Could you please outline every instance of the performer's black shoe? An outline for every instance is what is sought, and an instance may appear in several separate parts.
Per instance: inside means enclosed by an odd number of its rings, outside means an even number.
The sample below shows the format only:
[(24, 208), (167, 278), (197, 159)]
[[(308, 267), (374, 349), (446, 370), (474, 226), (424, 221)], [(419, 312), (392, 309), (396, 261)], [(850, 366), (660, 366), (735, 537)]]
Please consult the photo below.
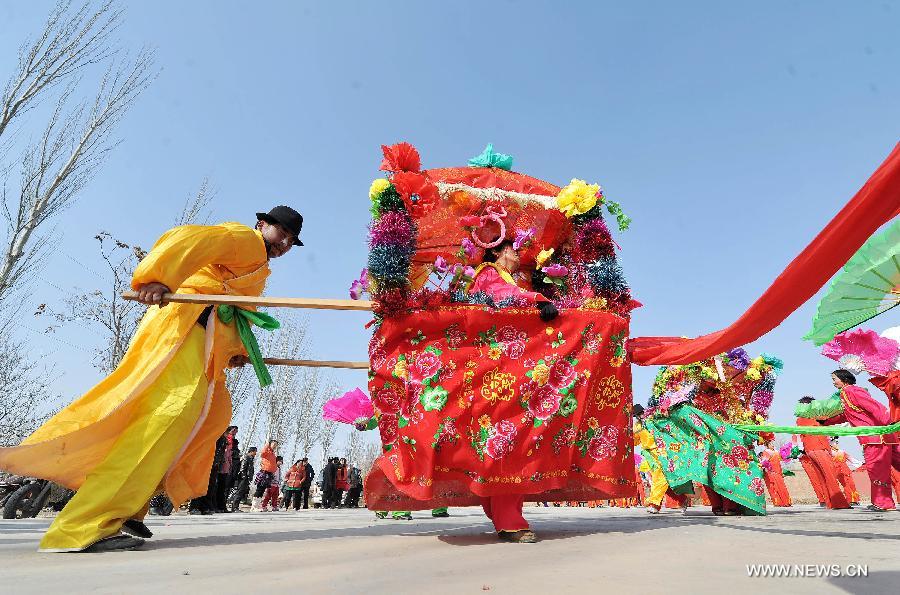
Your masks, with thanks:
[(136, 537), (147, 539), (153, 537), (153, 533), (142, 521), (135, 519), (129, 519), (122, 524), (122, 531)]
[(102, 539), (81, 551), (88, 553), (92, 553), (130, 550), (132, 550), (140, 547), (146, 542), (142, 539), (123, 534), (122, 533)]

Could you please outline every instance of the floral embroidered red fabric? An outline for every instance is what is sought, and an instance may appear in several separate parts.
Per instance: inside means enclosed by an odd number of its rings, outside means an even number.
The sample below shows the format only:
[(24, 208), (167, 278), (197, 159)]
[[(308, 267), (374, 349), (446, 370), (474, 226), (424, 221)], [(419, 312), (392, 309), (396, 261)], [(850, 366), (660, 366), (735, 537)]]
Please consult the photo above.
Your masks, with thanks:
[(551, 323), (542, 322), (534, 309), (491, 309), (464, 305), (385, 320), (370, 343), (371, 378), (369, 386), (385, 451), (366, 482), (366, 502), (371, 509), (415, 510), (447, 505), (477, 505), (480, 496), (521, 493), (542, 501), (581, 500), (632, 497), (636, 492), (630, 416), (631, 374), (623, 352), (629, 322), (605, 311), (567, 310)]

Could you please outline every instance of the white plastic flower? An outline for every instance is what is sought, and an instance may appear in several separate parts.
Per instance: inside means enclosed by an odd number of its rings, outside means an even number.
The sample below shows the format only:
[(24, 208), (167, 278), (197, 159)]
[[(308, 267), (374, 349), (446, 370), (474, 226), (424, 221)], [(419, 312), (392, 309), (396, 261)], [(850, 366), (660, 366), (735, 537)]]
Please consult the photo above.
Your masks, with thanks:
[(845, 354), (838, 360), (841, 367), (846, 370), (854, 374), (859, 374), (867, 370), (864, 362), (860, 356), (853, 354)]

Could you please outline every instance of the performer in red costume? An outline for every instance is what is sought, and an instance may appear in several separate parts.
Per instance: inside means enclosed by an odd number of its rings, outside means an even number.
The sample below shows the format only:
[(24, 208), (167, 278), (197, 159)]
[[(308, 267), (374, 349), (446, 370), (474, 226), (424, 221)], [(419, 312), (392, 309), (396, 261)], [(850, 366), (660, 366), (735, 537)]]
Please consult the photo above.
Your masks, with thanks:
[[(800, 435), (804, 453), (799, 459), (805, 471), (808, 476), (821, 505), (831, 509), (845, 509), (851, 507), (843, 493), (837, 479), (834, 468), (829, 441), (826, 436)], [(797, 417), (796, 426), (819, 426), (818, 422), (807, 418)], [(811, 397), (802, 397), (800, 403), (808, 403), (815, 400)]]
[(760, 459), (764, 474), (764, 480), (771, 498), (774, 506), (779, 507), (789, 507), (793, 504), (783, 478), (783, 472), (781, 464), (781, 456), (779, 452), (772, 448), (770, 443), (760, 455)]
[[(558, 315), (558, 311), (548, 299), (540, 293), (527, 291), (519, 287), (513, 277), (519, 272), (520, 262), (519, 256), (511, 241), (505, 241), (495, 247), (485, 250), (484, 261), (476, 270), (474, 278), (469, 287), (469, 294), (479, 292), (488, 295), (496, 302), (510, 297), (514, 297), (525, 300), (539, 308), (541, 320), (550, 321)], [(528, 543), (535, 542), (536, 538), (522, 514), (524, 494), (511, 494), (509, 495), (482, 497), (482, 506), (487, 516), (492, 521), (501, 540)]]
[[(900, 470), (900, 442), (896, 433), (877, 436), (857, 436), (863, 448), (865, 464), (871, 483), (872, 504), (867, 509), (874, 511), (891, 510), (897, 508), (891, 493), (891, 468)], [(890, 414), (885, 406), (871, 397), (866, 390), (855, 385), (856, 377), (848, 371), (843, 369), (832, 372), (832, 379), (835, 387), (839, 390), (844, 412), (820, 423), (827, 426), (848, 421), (851, 426), (884, 426), (890, 424)]]

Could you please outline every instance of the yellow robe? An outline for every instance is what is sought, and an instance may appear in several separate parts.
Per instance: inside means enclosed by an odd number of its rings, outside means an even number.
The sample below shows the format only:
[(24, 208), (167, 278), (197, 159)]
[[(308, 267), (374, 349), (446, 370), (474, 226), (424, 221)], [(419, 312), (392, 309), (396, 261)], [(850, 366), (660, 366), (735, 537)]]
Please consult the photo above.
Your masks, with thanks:
[[(647, 498), (647, 503), (659, 507), (664, 499), (665, 495), (669, 488), (666, 478), (662, 470), (661, 464), (656, 454), (657, 446), (655, 441), (650, 433), (640, 424), (636, 422), (633, 429), (634, 441), (635, 446), (640, 446), (647, 459), (652, 459), (654, 463), (653, 465), (648, 464), (651, 478), (651, 488), (649, 496)], [(647, 461), (642, 461), (642, 467)]]
[[(49, 479), (76, 491), (93, 469), (103, 462), (119, 438), (130, 432), (147, 432), (147, 427), (135, 428), (133, 422), (146, 407), (147, 392), (191, 333), (204, 306), (192, 304), (170, 304), (164, 307), (150, 307), (138, 328), (129, 349), (116, 369), (92, 389), (51, 418), (17, 447), (0, 448), (0, 470)], [(180, 293), (260, 296), (270, 271), (264, 242), (258, 231), (237, 222), (211, 226), (183, 226), (167, 231), (136, 269), (132, 283), (135, 289), (151, 282), (160, 282)], [(245, 351), (233, 326), (225, 326), (212, 314), (206, 328), (203, 361), (208, 386), (198, 419), (165, 474), (161, 486), (176, 506), (187, 499), (206, 493), (216, 438), (221, 435), (231, 419), (231, 401), (225, 385), (224, 370), (230, 358)]]

